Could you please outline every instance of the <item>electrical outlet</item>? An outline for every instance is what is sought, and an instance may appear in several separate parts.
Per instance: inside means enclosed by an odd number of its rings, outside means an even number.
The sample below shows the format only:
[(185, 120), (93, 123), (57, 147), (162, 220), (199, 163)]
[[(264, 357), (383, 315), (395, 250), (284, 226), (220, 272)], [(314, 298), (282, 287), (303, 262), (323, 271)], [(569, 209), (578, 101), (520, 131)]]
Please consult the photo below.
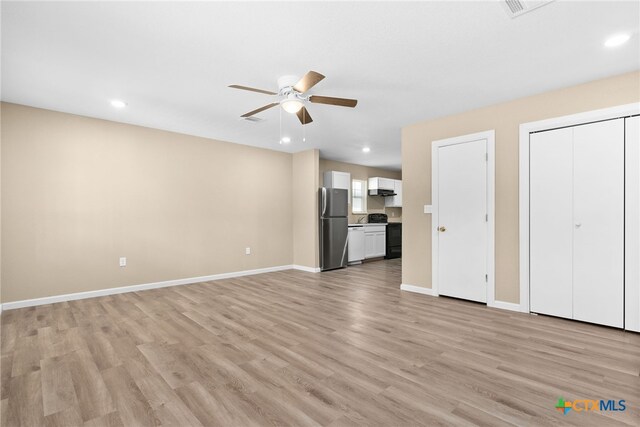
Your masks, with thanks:
[(250, 247), (246, 247), (245, 249), (245, 253), (246, 255), (250, 255), (251, 253), (251, 249)]
[(126, 267), (127, 263), (127, 258), (125, 257), (120, 257), (119, 260), (119, 266), (122, 267)]

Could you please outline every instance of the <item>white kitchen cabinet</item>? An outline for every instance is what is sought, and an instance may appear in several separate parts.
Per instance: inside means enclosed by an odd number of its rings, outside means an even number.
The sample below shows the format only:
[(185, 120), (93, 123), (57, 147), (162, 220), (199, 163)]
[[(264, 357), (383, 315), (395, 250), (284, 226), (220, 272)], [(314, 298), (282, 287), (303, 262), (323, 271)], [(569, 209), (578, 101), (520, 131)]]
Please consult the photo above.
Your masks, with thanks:
[(384, 190), (394, 190), (395, 188), (394, 179), (385, 178), (379, 177), (373, 177), (368, 179), (368, 190), (377, 190), (379, 189)]
[(360, 263), (365, 257), (365, 238), (364, 227), (360, 226), (358, 227), (349, 227), (348, 232), (348, 264)]
[(350, 174), (346, 172), (334, 171), (324, 171), (324, 187), (331, 188), (344, 189), (351, 190), (351, 178)]
[(373, 256), (380, 257), (384, 257), (386, 254), (386, 231), (381, 231), (383, 232), (379, 232), (375, 233), (374, 245), (375, 249), (375, 255)]
[(375, 247), (375, 233), (364, 233), (365, 239), (365, 259), (374, 257), (376, 252)]
[(624, 119), (617, 119), (530, 134), (530, 311), (617, 327), (623, 327), (624, 285), (624, 167)]
[(396, 194), (395, 196), (391, 196), (385, 197), (385, 207), (402, 207), (402, 180), (394, 180), (394, 191)]
[(364, 227), (365, 251), (365, 259), (371, 258), (382, 257), (386, 255), (386, 225), (369, 225)]

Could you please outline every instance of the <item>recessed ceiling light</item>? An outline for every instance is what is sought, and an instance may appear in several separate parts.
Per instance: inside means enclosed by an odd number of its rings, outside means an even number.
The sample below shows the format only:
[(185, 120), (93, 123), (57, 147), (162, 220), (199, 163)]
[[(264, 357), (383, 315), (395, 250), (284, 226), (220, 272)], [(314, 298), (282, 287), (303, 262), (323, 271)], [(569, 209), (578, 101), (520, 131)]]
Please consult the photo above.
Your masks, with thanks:
[(116, 108), (125, 108), (127, 105), (127, 103), (121, 100), (112, 100), (111, 103), (112, 106)]
[(281, 139), (281, 143), (290, 143), (291, 141), (290, 137), (284, 137)]
[(630, 39), (630, 35), (628, 34), (618, 34), (613, 36), (612, 36), (605, 41), (604, 45), (607, 47), (616, 47), (621, 45), (628, 41)]
[(364, 153), (368, 153), (370, 152), (370, 148), (369, 147), (366, 147), (362, 148), (362, 150)]

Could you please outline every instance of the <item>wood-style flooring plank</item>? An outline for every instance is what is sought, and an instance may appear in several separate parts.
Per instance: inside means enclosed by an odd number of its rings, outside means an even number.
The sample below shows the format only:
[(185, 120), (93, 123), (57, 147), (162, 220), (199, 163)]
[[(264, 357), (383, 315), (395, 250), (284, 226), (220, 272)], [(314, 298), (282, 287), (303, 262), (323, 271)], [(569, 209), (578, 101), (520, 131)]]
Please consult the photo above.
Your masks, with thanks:
[(43, 409), (45, 417), (69, 409), (78, 414), (80, 410), (73, 383), (69, 364), (64, 357), (53, 359), (46, 359), (41, 361), (41, 373)]
[(78, 408), (68, 407), (70, 408), (65, 409), (62, 411), (58, 412), (45, 416), (45, 427), (62, 427), (79, 426), (83, 425), (82, 419), (80, 414)]
[(8, 422), (8, 398), (0, 400), (0, 426), (5, 426), (9, 425)]
[(7, 404), (6, 426), (39, 426), (44, 424), (44, 414), (42, 401), (41, 374), (40, 370), (12, 377), (9, 392), (9, 396)]
[(146, 426), (155, 426), (160, 424), (153, 410), (145, 397), (127, 371), (121, 365), (104, 370), (102, 373), (106, 386), (109, 390), (120, 418), (125, 425)]
[(100, 417), (116, 410), (113, 404), (112, 397), (107, 388), (103, 378), (89, 351), (86, 349), (75, 351), (67, 355), (69, 363), (72, 367), (71, 372), (71, 376), (83, 421), (87, 421), (96, 418)]
[(117, 412), (112, 412), (107, 414), (100, 417), (97, 417), (87, 421), (82, 425), (85, 427), (125, 427)]
[(37, 334), (21, 337), (16, 340), (16, 348), (13, 359), (12, 366), (12, 376), (14, 377), (40, 370), (40, 354)]

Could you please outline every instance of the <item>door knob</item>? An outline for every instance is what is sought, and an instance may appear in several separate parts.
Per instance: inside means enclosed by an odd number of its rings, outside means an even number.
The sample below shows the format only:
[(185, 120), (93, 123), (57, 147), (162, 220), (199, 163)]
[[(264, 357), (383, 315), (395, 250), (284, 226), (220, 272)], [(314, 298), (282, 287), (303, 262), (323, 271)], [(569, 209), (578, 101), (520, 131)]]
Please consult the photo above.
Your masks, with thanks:
[(443, 232), (447, 231), (445, 230), (447, 229), (443, 226), (440, 226), (438, 229), (438, 231)]
[(575, 226), (575, 228), (580, 228), (582, 224), (580, 223), (576, 223)]

